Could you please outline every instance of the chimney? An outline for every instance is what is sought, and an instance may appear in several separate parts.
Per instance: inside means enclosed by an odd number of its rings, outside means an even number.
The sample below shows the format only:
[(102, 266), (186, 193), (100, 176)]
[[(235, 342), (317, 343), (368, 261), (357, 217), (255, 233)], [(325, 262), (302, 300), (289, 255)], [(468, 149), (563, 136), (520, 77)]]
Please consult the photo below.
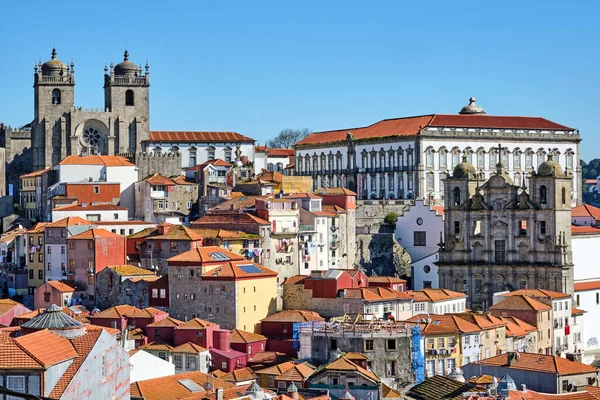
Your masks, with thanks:
[(224, 396), (223, 395), (223, 388), (216, 388), (216, 400), (223, 400)]
[(527, 391), (526, 386), (526, 384), (522, 384), (521, 387), (522, 385), (522, 390), (520, 391), (525, 392)]
[(159, 235), (163, 235), (167, 233), (171, 227), (171, 224), (167, 223), (162, 223), (157, 226), (157, 230)]
[(217, 349), (223, 351), (230, 351), (230, 331), (225, 329), (217, 329), (213, 331), (213, 346)]
[(514, 351), (512, 352), (507, 352), (508, 362), (509, 365), (512, 366), (516, 363), (518, 358), (515, 352)]

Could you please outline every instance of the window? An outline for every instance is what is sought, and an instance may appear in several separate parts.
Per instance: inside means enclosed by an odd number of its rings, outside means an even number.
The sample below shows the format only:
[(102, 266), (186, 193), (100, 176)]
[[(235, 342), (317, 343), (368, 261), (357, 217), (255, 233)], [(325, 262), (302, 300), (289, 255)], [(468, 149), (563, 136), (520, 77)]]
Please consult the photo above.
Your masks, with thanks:
[(389, 350), (396, 350), (396, 340), (394, 339), (387, 339), (386, 344), (386, 349)]
[(54, 89), (52, 92), (52, 104), (57, 105), (61, 104), (61, 91), (58, 89)]
[(167, 352), (161, 352), (163, 351), (159, 352), (159, 358), (164, 359), (162, 360), (167, 360)]
[(277, 386), (278, 386), (279, 389), (286, 389), (287, 385), (286, 387), (286, 382), (284, 381), (279, 381)]
[(461, 205), (461, 193), (460, 188), (456, 187), (453, 190), (453, 205), (457, 206)]
[(106, 368), (107, 366), (107, 360), (106, 353), (103, 353), (101, 359), (101, 374), (102, 378), (106, 378), (107, 374)]
[(100, 193), (100, 189), (99, 186), (93, 186), (93, 192), (94, 194), (98, 194)]
[(434, 375), (435, 373), (435, 364), (434, 360), (427, 360), (426, 363), (426, 368), (427, 376), (430, 377)]
[(389, 377), (392, 377), (396, 375), (396, 361), (394, 360), (390, 360), (392, 361), (387, 361), (386, 375)]
[(160, 297), (161, 299), (165, 299), (166, 297), (166, 289), (160, 289)]
[(173, 357), (173, 362), (175, 366), (176, 369), (182, 369), (182, 355), (178, 354), (174, 354)]
[(426, 167), (431, 168), (435, 167), (434, 166), (434, 156), (433, 152), (429, 151), (426, 155)]
[(51, 246), (47, 246), (47, 254), (51, 254)]
[(541, 235), (545, 235), (546, 233), (546, 221), (540, 221), (540, 233)]
[(172, 252), (176, 252), (177, 250), (177, 242), (173, 241), (171, 241), (170, 244), (170, 251)]
[(38, 262), (41, 263), (43, 262), (43, 253), (41, 252), (39, 253), (38, 254)]
[(366, 339), (365, 342), (365, 351), (373, 351), (374, 347), (373, 339)]
[(540, 203), (542, 204), (546, 204), (547, 202), (547, 189), (545, 185), (541, 185), (539, 190), (540, 196)]
[(458, 221), (454, 221), (454, 234), (460, 234), (460, 222)]
[(133, 90), (130, 89), (126, 91), (125, 96), (125, 105), (128, 106), (134, 106), (134, 94)]
[(61, 254), (63, 254), (63, 256), (66, 252), (66, 246), (61, 246)]
[(506, 248), (505, 241), (503, 240), (495, 240), (495, 262), (502, 263), (506, 261)]
[(561, 190), (561, 201), (563, 205), (566, 204), (566, 188), (563, 187)]
[(514, 169), (520, 169), (521, 167), (521, 160), (520, 153), (516, 152), (515, 152), (513, 156), (513, 165)]
[(38, 279), (42, 280), (44, 278), (43, 274), (43, 270), (41, 269), (39, 270), (38, 271)]
[(330, 349), (332, 350), (336, 350), (337, 348), (337, 340), (335, 339), (330, 339)]
[(47, 269), (50, 270), (52, 269), (52, 265), (51, 262), (48, 262), (47, 265)]
[(426, 231), (415, 231), (414, 234), (414, 246), (426, 246)]
[(197, 358), (197, 356), (186, 355), (186, 370), (191, 371), (196, 370), (197, 368), (196, 364)]
[(439, 338), (438, 337), (437, 344), (438, 349), (443, 349), (445, 346), (445, 339), (443, 338)]
[(531, 152), (527, 152), (525, 156), (525, 167), (528, 168), (532, 168), (532, 156)]
[[(8, 375), (10, 376), (6, 376), (6, 388), (15, 392), (24, 393), (25, 393), (25, 376), (12, 376)], [(6, 398), (13, 398), (17, 398), (13, 396), (9, 396)]]
[(50, 302), (51, 294), (50, 292), (44, 292), (44, 301), (46, 302)]
[(274, 387), (274, 376), (270, 375), (272, 376), (268, 376), (268, 387)]
[(568, 392), (568, 380), (562, 380), (562, 392)]

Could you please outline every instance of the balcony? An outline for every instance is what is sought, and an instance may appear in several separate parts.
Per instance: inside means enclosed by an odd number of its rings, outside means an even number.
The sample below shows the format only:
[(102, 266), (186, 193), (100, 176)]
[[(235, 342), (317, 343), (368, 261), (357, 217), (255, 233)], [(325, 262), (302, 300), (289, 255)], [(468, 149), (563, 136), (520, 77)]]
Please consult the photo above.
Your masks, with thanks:
[(302, 232), (311, 231), (315, 231), (315, 225), (300, 225), (299, 230)]

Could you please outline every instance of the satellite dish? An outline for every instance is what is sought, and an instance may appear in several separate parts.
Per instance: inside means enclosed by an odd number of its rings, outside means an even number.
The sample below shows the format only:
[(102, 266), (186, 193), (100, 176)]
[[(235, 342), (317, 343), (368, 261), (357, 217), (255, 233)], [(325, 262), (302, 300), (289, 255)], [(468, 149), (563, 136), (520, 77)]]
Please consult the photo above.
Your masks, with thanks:
[(212, 385), (207, 381), (203, 386), (206, 391), (210, 391), (212, 389)]

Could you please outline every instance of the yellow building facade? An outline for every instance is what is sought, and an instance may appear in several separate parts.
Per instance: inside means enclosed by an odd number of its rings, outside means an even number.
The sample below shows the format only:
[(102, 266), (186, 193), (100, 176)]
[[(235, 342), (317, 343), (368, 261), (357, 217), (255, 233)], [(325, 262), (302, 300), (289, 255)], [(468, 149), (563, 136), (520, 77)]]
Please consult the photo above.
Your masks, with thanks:
[(235, 307), (236, 315), (236, 328), (260, 334), (261, 320), (277, 312), (277, 274), (262, 277), (237, 279), (235, 283), (236, 303)]
[(40, 287), (45, 281), (44, 256), (44, 229), (45, 223), (39, 223), (25, 233), (27, 246), (26, 247), (26, 264), (28, 271), (28, 290), (29, 294), (34, 294), (34, 290)]
[(448, 327), (434, 324), (422, 324), (421, 331), (424, 338), (425, 346), (425, 369), (427, 377), (438, 375), (447, 375), (452, 371), (462, 365), (461, 340), (461, 334)]

